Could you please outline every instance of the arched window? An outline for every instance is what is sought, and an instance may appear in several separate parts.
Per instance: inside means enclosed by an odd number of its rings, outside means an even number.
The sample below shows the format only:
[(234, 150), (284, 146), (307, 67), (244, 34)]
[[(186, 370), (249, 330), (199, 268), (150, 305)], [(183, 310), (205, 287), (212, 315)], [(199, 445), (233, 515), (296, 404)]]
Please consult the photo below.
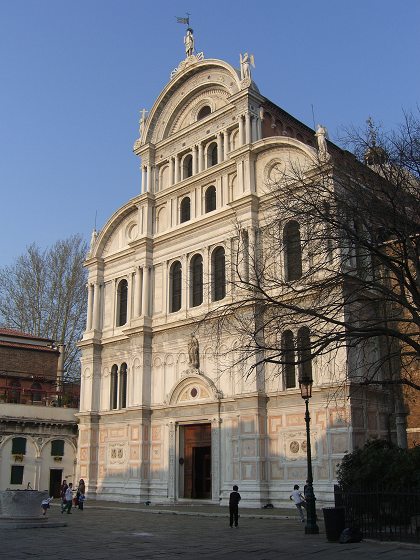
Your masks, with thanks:
[(205, 105), (207, 106), (202, 107), (198, 114), (197, 119), (197, 120), (201, 120), (202, 119), (210, 114), (211, 114), (211, 110), (210, 106), (209, 106)]
[(298, 356), (300, 364), (299, 367), (299, 377), (306, 377), (312, 379), (311, 347), (310, 338), (310, 331), (308, 327), (303, 327), (298, 330), (297, 344)]
[(19, 381), (13, 381), (9, 383), (9, 386), (13, 388), (10, 392), (9, 395), (9, 402), (15, 404), (19, 404), (20, 402), (20, 397), (21, 391), (17, 389), (21, 387)]
[(215, 186), (211, 186), (209, 187), (208, 187), (205, 193), (205, 212), (207, 213), (212, 211), (216, 209), (216, 190)]
[(296, 221), (292, 221), (287, 223), (284, 229), (285, 262), (285, 272), (287, 281), (292, 281), (300, 279), (302, 275), (302, 260), (301, 241), (299, 225)]
[(283, 358), (284, 368), (283, 367), (285, 384), (286, 389), (296, 387), (295, 362), (294, 344), (292, 331), (288, 330), (283, 333), (281, 342)]
[(214, 146), (211, 151), (211, 164), (209, 165), (213, 166), (217, 164), (218, 162), (218, 154), (217, 145), (214, 145)]
[(191, 205), (189, 197), (184, 197), (181, 202), (180, 215), (180, 222), (182, 223), (190, 220), (190, 209)]
[(41, 402), (41, 392), (40, 392), (42, 388), (41, 384), (37, 382), (34, 382), (31, 386), (32, 391), (31, 393), (31, 397), (32, 403)]
[(172, 265), (170, 274), (171, 292), (171, 299), (170, 306), (171, 312), (175, 312), (181, 309), (181, 302), (182, 280), (182, 269), (181, 264), (178, 260)]
[(111, 392), (110, 396), (111, 404), (111, 409), (114, 410), (118, 408), (118, 366), (114, 364), (111, 369)]
[(202, 304), (203, 300), (203, 260), (201, 255), (197, 255), (192, 258), (191, 264), (191, 303), (192, 307), (198, 306)]
[(213, 301), (218, 301), (223, 300), (226, 295), (226, 287), (225, 264), (225, 251), (223, 247), (217, 247), (212, 254), (212, 271), (213, 297)]
[(127, 363), (122, 363), (120, 369), (120, 407), (122, 408), (126, 408), (127, 394)]
[(192, 167), (193, 159), (191, 155), (187, 155), (183, 161), (183, 179), (187, 178), (192, 176)]
[(128, 284), (127, 280), (123, 279), (118, 286), (118, 307), (117, 322), (117, 326), (122, 326), (126, 324), (127, 320), (127, 314), (128, 292)]

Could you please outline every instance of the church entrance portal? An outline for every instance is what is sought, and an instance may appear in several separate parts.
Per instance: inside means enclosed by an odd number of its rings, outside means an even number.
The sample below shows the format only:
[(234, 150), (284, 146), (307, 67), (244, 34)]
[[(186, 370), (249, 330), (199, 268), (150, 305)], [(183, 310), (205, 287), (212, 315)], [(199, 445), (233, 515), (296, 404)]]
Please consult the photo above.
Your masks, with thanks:
[(185, 459), (184, 472), (184, 498), (195, 499), (211, 499), (211, 424), (197, 424), (195, 425), (187, 425), (184, 429), (184, 455)]

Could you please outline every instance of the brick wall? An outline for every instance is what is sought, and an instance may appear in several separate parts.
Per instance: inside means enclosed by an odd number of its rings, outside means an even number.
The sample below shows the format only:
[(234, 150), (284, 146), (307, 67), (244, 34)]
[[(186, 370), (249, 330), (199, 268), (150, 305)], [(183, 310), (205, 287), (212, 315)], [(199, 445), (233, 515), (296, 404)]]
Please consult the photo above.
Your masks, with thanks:
[(17, 372), (40, 375), (50, 378), (55, 378), (57, 374), (58, 358), (59, 354), (58, 350), (46, 349), (21, 348), (17, 346), (10, 347), (4, 346), (0, 346), (0, 365), (1, 375), (4, 376), (7, 370), (11, 375), (13, 371)]

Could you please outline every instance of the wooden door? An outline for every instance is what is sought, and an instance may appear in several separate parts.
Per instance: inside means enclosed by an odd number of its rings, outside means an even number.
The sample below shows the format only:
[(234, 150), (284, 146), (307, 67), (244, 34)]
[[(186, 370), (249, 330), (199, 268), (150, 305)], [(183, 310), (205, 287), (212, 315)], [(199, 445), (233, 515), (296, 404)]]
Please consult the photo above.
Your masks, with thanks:
[(185, 426), (184, 431), (184, 497), (192, 499), (211, 499), (211, 424), (195, 424), (197, 425)]

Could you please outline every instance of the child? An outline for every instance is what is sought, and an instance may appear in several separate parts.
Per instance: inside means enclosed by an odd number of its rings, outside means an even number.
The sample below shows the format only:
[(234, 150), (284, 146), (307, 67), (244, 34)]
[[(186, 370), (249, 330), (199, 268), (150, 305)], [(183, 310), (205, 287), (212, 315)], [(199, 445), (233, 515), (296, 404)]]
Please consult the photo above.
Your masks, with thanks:
[(48, 498), (47, 498), (42, 501), (41, 506), (43, 510), (43, 515), (46, 515), (48, 507), (49, 509), (50, 507), (49, 502), (54, 498), (52, 497)]
[(78, 508), (79, 510), (83, 510), (83, 504), (85, 499), (85, 495), (84, 494), (80, 494), (78, 500)]
[(229, 500), (230, 522), (230, 528), (234, 527), (233, 526), (233, 520), (235, 520), (235, 527), (238, 527), (238, 505), (241, 497), (238, 491), (238, 486), (234, 484), (233, 488), (233, 492), (231, 492)]
[(294, 485), (294, 490), (290, 496), (290, 500), (294, 500), (295, 505), (299, 512), (301, 520), (301, 522), (305, 522), (303, 511), (302, 513), (302, 508), (303, 506), (306, 510), (306, 504), (304, 500), (305, 500), (300, 491), (299, 492), (299, 487), (298, 485)]
[[(69, 483), (65, 496), (66, 504), (64, 509), (67, 509), (67, 514), (71, 514), (72, 502), (73, 500), (72, 483)], [(62, 510), (62, 514), (64, 511), (65, 510)]]

